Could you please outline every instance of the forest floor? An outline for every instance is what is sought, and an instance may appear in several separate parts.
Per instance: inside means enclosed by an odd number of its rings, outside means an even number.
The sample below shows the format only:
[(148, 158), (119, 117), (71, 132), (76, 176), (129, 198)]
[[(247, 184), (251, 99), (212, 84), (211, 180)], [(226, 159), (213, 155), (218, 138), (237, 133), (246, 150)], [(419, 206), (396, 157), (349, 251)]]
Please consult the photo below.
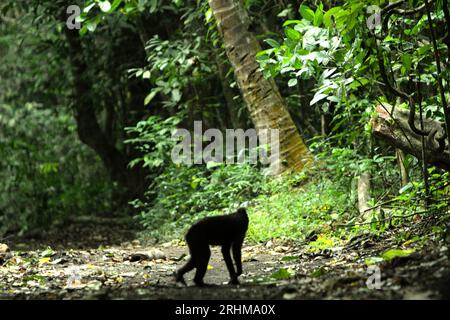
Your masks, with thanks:
[[(78, 221), (29, 238), (3, 239), (0, 252), (0, 299), (429, 299), (450, 298), (450, 264), (448, 247), (428, 233), (434, 221), (422, 221), (384, 232), (382, 236), (366, 234), (355, 237), (343, 245), (323, 250), (311, 250), (307, 243), (276, 240), (256, 245), (245, 244), (243, 249), (244, 273), (240, 278), (242, 284), (238, 286), (227, 285), (228, 274), (218, 247), (213, 249), (209, 269), (204, 281), (212, 285), (202, 288), (193, 287), (193, 272), (186, 274), (187, 287), (175, 283), (171, 274), (185, 262), (187, 249), (179, 240), (155, 246), (147, 245), (136, 239), (136, 232), (118, 221), (105, 219), (94, 223), (87, 221)], [(422, 235), (419, 237), (405, 237), (405, 234)], [(375, 280), (377, 273), (381, 278), (379, 282)]]

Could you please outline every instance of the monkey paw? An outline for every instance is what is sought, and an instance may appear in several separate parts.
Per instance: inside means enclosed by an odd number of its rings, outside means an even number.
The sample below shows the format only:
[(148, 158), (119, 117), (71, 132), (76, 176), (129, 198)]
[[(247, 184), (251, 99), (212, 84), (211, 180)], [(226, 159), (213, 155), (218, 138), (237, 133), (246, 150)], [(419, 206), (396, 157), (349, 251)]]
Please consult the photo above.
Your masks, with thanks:
[(175, 280), (177, 283), (181, 283), (186, 286), (187, 286), (186, 281), (185, 283), (184, 277), (177, 272), (174, 272), (173, 275), (175, 279)]
[(228, 284), (237, 285), (241, 284), (240, 283), (238, 279), (237, 278), (233, 278), (232, 280), (231, 278)]

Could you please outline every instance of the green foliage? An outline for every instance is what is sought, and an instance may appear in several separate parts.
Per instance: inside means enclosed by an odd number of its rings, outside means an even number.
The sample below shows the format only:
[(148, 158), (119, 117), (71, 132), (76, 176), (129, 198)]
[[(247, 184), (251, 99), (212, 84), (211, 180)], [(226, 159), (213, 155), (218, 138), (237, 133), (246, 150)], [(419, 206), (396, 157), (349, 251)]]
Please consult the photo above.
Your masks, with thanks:
[[(36, 227), (44, 227), (59, 221), (73, 214), (90, 214), (107, 210), (110, 206), (109, 199), (111, 190), (109, 182), (97, 158), (78, 141), (75, 130), (75, 126), (71, 117), (63, 112), (56, 114), (47, 109), (41, 109), (38, 105), (29, 103), (24, 108), (13, 108), (7, 105), (0, 105), (0, 162), (0, 235), (9, 230), (14, 230), (23, 232)], [(89, 162), (91, 166), (86, 167)]]
[(149, 230), (149, 234), (157, 239), (169, 239), (175, 237), (181, 237), (186, 227), (194, 221), (211, 214), (223, 214), (225, 209), (234, 210), (240, 204), (250, 200), (260, 191), (261, 183), (264, 179), (259, 170), (249, 165), (220, 165), (209, 169), (204, 166), (177, 166), (172, 164), (165, 167), (165, 170), (154, 180), (154, 187), (147, 192), (145, 201), (136, 200), (132, 203), (140, 212), (140, 218), (144, 225)]
[(124, 128), (130, 136), (137, 136), (124, 142), (132, 144), (144, 156), (133, 159), (130, 163), (131, 167), (140, 164), (145, 168), (147, 167), (151, 169), (158, 168), (168, 165), (170, 152), (175, 144), (175, 142), (172, 138), (172, 135), (181, 120), (176, 116), (168, 118), (164, 120), (157, 116), (150, 116), (145, 120), (138, 122), (135, 127)]
[(80, 35), (84, 35), (90, 32), (94, 32), (97, 28), (107, 16), (118, 12), (130, 18), (134, 18), (144, 14), (147, 12), (152, 14), (178, 11), (184, 4), (185, 0), (171, 0), (166, 3), (168, 1), (160, 0), (110, 0), (112, 1), (104, 0), (86, 0), (81, 14), (77, 21), (82, 22), (82, 27), (80, 30)]
[(165, 102), (164, 107), (175, 107), (179, 105), (184, 90), (188, 87), (202, 81), (212, 71), (206, 62), (207, 56), (200, 48), (203, 44), (202, 38), (194, 35), (191, 39), (187, 39), (170, 41), (167, 40), (163, 41), (157, 36), (148, 41), (146, 47), (148, 54), (148, 68), (132, 69), (128, 71), (135, 76), (144, 79), (149, 79), (155, 86), (145, 99), (144, 104), (148, 105), (158, 93), (170, 97)]
[[(287, 20), (284, 24), (286, 37), (282, 44), (272, 45), (272, 48), (261, 51), (257, 56), (266, 77), (286, 74), (292, 78), (288, 81), (288, 86), (295, 86), (299, 80), (315, 79), (316, 85), (315, 94), (309, 105), (319, 105), (325, 112), (330, 103), (335, 103), (339, 106), (349, 100), (349, 94), (370, 82), (367, 78), (367, 63), (362, 62), (367, 53), (361, 48), (362, 42), (359, 34), (351, 38), (343, 35), (340, 28), (331, 28), (323, 24), (324, 17), (329, 18), (329, 12), (336, 14), (338, 8), (334, 8), (324, 14), (322, 6), (319, 6), (315, 12), (302, 4), (300, 11), (304, 19), (300, 20)], [(269, 44), (275, 40), (268, 39)]]
[(280, 181), (275, 180), (269, 182), (264, 186), (265, 194), (260, 194), (254, 201), (254, 207), (250, 212), (250, 221), (248, 238), (255, 242), (266, 241), (272, 238), (305, 239), (312, 232), (322, 229), (326, 230), (340, 218), (355, 215), (355, 198), (348, 195), (352, 193), (351, 184), (332, 180), (332, 173), (326, 173), (323, 166), (306, 175), (302, 173), (290, 180)]
[[(265, 40), (272, 48), (261, 51), (257, 57), (266, 77), (270, 76), (285, 75), (290, 77), (288, 86), (295, 86), (299, 79), (315, 79), (315, 94), (309, 104), (327, 109), (330, 103), (347, 106), (362, 97), (366, 98), (371, 95), (369, 103), (375, 105), (385, 98), (374, 96), (373, 92), (378, 85), (380, 74), (378, 63), (377, 52), (381, 52), (382, 56), (399, 85), (406, 84), (413, 78), (420, 77), (423, 86), (436, 87), (436, 68), (425, 12), (421, 12), (418, 20), (408, 16), (397, 18), (390, 24), (386, 35), (382, 34), (382, 40), (377, 40), (368, 32), (366, 11), (367, 1), (353, 0), (342, 6), (335, 6), (325, 12), (320, 4), (315, 11), (303, 4), (299, 9), (303, 20), (286, 20), (283, 25), (286, 36), (281, 43), (271, 39)], [(443, 119), (443, 111), (439, 107), (438, 94), (429, 95), (429, 92), (424, 92), (424, 107), (427, 115), (439, 120)], [(434, 17), (438, 22), (444, 19), (442, 9), (438, 6), (438, 13)], [(380, 37), (380, 25), (373, 31)], [(439, 47), (445, 49), (444, 43), (440, 42)], [(371, 1), (371, 4), (380, 5), (377, 1)], [(420, 37), (429, 39), (421, 42)], [(389, 58), (385, 59), (384, 51)]]
[[(302, 81), (312, 83), (314, 94), (308, 101), (311, 106), (315, 106), (319, 113), (331, 116), (329, 136), (325, 139), (316, 138), (309, 148), (321, 159), (324, 172), (334, 173), (330, 179), (338, 186), (348, 186), (346, 192), (350, 203), (356, 204), (355, 178), (363, 172), (372, 173), (372, 190), (373, 206), (389, 199), (385, 210), (375, 211), (370, 226), (354, 224), (358, 214), (354, 209), (341, 216), (353, 230), (383, 231), (393, 225), (401, 223), (418, 212), (429, 213), (439, 211), (445, 206), (448, 178), (440, 169), (434, 174), (430, 172), (430, 191), (434, 200), (426, 206), (424, 185), (421, 181), (419, 161), (411, 156), (407, 156), (405, 164), (411, 179), (410, 184), (401, 187), (398, 170), (392, 149), (379, 144), (371, 138), (371, 120), (375, 105), (394, 101), (385, 88), (379, 85), (382, 76), (377, 55), (379, 51), (388, 72), (388, 77), (392, 77), (398, 88), (414, 87), (407, 93), (416, 96), (416, 87), (411, 85), (411, 80), (419, 77), (424, 88), (437, 88), (436, 69), (431, 43), (429, 27), (424, 10), (414, 16), (393, 16), (387, 30), (381, 30), (381, 24), (370, 32), (367, 26), (366, 8), (369, 3), (383, 7), (384, 3), (353, 0), (325, 10), (321, 4), (313, 8), (303, 4), (298, 8), (302, 20), (288, 20), (284, 22), (284, 38), (264, 40), (270, 47), (260, 52), (257, 58), (266, 77), (278, 77), (286, 81), (288, 87), (297, 88)], [(436, 90), (423, 89), (423, 107), (427, 117), (442, 121), (444, 116)], [(432, 16), (436, 24), (445, 23), (442, 9), (438, 3)], [(440, 49), (447, 50), (441, 38), (437, 40)], [(316, 177), (315, 183), (323, 183), (323, 177)]]

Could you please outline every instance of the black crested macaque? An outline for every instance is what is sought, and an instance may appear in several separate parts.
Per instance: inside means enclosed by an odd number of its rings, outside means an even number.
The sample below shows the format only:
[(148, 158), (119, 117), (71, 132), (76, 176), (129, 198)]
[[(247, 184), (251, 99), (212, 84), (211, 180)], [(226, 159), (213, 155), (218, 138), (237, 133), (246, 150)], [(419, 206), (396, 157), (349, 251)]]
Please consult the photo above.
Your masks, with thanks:
[[(194, 281), (197, 286), (204, 286), (203, 279), (205, 275), (210, 257), (210, 245), (218, 245), (222, 246), (222, 252), (230, 277), (229, 284), (239, 284), (238, 277), (242, 273), (241, 250), (249, 222), (246, 210), (240, 207), (237, 212), (227, 215), (208, 217), (196, 222), (188, 231), (185, 237), (190, 253), (190, 260), (181, 268), (175, 274), (176, 281), (186, 284), (183, 278), (184, 274), (196, 268)], [(234, 261), (236, 265), (236, 271), (234, 268), (232, 259), (230, 253), (232, 249)]]

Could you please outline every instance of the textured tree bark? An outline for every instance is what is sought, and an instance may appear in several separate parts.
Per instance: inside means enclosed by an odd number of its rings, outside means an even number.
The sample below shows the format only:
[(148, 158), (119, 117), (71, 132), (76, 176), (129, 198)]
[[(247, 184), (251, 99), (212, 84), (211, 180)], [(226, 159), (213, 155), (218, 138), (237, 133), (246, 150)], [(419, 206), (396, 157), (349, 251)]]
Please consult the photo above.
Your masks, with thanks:
[(132, 198), (143, 194), (144, 180), (137, 169), (130, 170), (127, 168), (128, 160), (126, 156), (117, 149), (100, 127), (95, 110), (95, 104), (91, 94), (89, 82), (86, 78), (88, 67), (83, 58), (81, 42), (77, 30), (70, 30), (64, 27), (67, 42), (69, 47), (70, 53), (69, 57), (71, 62), (75, 93), (75, 117), (77, 124), (77, 130), (80, 140), (95, 151), (99, 156), (104, 164), (110, 175), (112, 180), (115, 181), (126, 190), (125, 198)]
[(273, 79), (266, 79), (259, 70), (259, 65), (256, 60), (256, 54), (262, 50), (260, 45), (253, 33), (249, 31), (250, 20), (240, 0), (209, 0), (210, 6), (218, 24), (218, 28), (222, 35), (228, 57), (232, 65), (236, 79), (248, 108), (256, 130), (260, 132), (264, 129), (278, 129), (280, 139), (279, 152), (279, 162), (272, 165), (272, 174), (280, 174), (286, 171), (301, 171), (306, 164), (312, 163), (313, 158), (298, 131), (290, 115)]
[[(379, 106), (376, 108), (377, 116), (372, 119), (373, 134), (378, 138), (384, 140), (389, 144), (406, 152), (413, 155), (419, 159), (422, 159), (421, 152), (422, 148), (421, 137), (411, 130), (408, 121), (409, 111), (407, 110), (396, 108), (392, 115), (392, 106), (385, 105), (385, 107)], [(428, 132), (430, 129), (432, 134), (425, 139), (425, 153), (429, 164), (431, 164), (446, 170), (450, 170), (450, 160), (448, 152), (448, 138), (446, 139), (444, 148), (440, 148), (438, 138), (444, 135), (442, 123), (429, 119), (424, 119), (424, 127)], [(420, 127), (418, 119), (416, 120), (416, 127)]]

